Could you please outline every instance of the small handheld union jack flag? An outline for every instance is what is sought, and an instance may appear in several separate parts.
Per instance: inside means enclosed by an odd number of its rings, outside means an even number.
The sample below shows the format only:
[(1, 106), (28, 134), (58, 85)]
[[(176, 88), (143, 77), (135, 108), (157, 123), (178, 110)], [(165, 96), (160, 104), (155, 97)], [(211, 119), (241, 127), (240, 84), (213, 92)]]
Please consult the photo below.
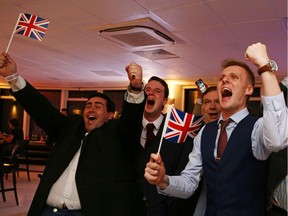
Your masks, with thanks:
[(31, 14), (25, 13), (20, 13), (12, 34), (10, 40), (6, 49), (6, 53), (8, 53), (8, 50), (12, 41), (13, 37), (15, 33), (19, 34), (42, 41), (46, 31), (48, 27), (49, 22), (48, 20)]
[(173, 107), (172, 106), (170, 113), (167, 113), (167, 119), (168, 119), (167, 123), (164, 127), (165, 130), (162, 130), (166, 133), (163, 136), (165, 139), (175, 143), (183, 143), (188, 138), (194, 138), (201, 127), (203, 117), (201, 116), (195, 116), (189, 113), (183, 112)]
[(188, 139), (194, 138), (196, 136), (202, 125), (203, 116), (196, 116), (192, 114), (180, 111), (175, 108), (171, 106), (168, 109), (166, 118), (165, 123), (163, 129), (161, 142), (159, 146), (158, 152), (159, 154), (161, 146), (162, 140), (163, 138), (171, 142), (176, 143), (182, 143), (186, 141)]
[(16, 29), (15, 33), (19, 34), (36, 39), (40, 41), (42, 41), (46, 31), (48, 27), (49, 21), (46, 19), (30, 14), (25, 13), (21, 13), (21, 16)]

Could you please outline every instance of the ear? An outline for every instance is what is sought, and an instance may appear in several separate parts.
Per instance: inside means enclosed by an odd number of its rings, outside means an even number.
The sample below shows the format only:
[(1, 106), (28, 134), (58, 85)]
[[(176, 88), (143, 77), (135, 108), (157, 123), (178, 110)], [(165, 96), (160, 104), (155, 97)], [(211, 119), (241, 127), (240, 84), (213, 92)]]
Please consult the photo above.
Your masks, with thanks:
[(254, 87), (250, 84), (249, 84), (246, 90), (246, 95), (250, 95), (249, 96), (253, 94), (254, 90)]
[(163, 102), (163, 106), (165, 106), (167, 104), (168, 100), (168, 98), (164, 98)]
[(114, 115), (114, 113), (113, 112), (109, 112), (108, 114), (108, 118), (109, 120), (113, 119)]

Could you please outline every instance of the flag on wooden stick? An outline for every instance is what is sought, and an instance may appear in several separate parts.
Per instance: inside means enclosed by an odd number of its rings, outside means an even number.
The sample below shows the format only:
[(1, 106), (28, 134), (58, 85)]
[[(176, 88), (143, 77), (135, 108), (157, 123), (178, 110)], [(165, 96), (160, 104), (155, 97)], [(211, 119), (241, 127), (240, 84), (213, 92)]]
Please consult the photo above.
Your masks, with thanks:
[(178, 143), (182, 143), (186, 141), (187, 139), (191, 139), (195, 137), (200, 129), (201, 129), (202, 124), (203, 116), (196, 116), (192, 114), (181, 111), (169, 105), (163, 129), (161, 141), (159, 146), (158, 153), (160, 152), (161, 147), (163, 138), (171, 142)]
[(26, 13), (20, 13), (13, 32), (10, 39), (9, 43), (7, 47), (6, 52), (7, 53), (8, 51), (14, 35), (15, 33), (23, 35), (27, 37), (33, 38), (39, 41), (42, 41), (45, 34), (47, 30), (49, 22), (49, 20), (42, 18), (38, 16)]

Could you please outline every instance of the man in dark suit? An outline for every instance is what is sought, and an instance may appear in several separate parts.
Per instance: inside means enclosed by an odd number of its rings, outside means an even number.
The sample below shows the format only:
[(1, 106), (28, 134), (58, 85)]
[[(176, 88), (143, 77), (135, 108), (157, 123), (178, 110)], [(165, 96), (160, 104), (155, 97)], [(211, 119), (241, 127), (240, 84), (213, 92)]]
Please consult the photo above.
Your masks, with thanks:
[[(268, 201), (269, 205), (267, 211), (267, 216), (287, 216), (287, 178), (287, 146), (286, 148), (277, 152), (273, 152), (270, 156), (267, 161), (267, 184), (266, 182), (267, 189), (267, 193)], [(280, 88), (284, 95), (286, 105), (287, 107), (287, 98), (288, 80), (288, 76), (280, 82)], [(283, 198), (281, 195), (281, 190), (285, 195)], [(285, 187), (280, 187), (282, 183)], [(286, 183), (286, 188), (285, 186)]]
[[(168, 101), (169, 90), (167, 83), (159, 77), (153, 76), (149, 80), (145, 87), (146, 98), (147, 96), (142, 122), (142, 127), (143, 127), (136, 159), (136, 163), (139, 187), (142, 193), (147, 209), (144, 208), (143, 215), (152, 216), (168, 216), (171, 211), (172, 203), (175, 198), (171, 198), (158, 194), (157, 189), (155, 186), (149, 184), (143, 177), (145, 165), (149, 161), (149, 157), (152, 152), (157, 152), (159, 145), (162, 133), (166, 115), (161, 112)], [(184, 169), (186, 157), (188, 161), (188, 155), (191, 151), (193, 146), (192, 142), (180, 143), (173, 143), (163, 140), (161, 151), (165, 162), (167, 173), (173, 174)], [(153, 131), (155, 137), (151, 143), (147, 144), (147, 127), (148, 123), (153, 123), (155, 127)], [(197, 193), (190, 201), (189, 205), (185, 206), (187, 211), (192, 208), (192, 214), (193, 212), (199, 196)], [(180, 161), (181, 158), (184, 162)]]
[[(87, 99), (83, 115), (73, 115), (69, 117), (62, 114), (50, 104), (50, 102), (18, 74), (14, 60), (7, 53), (1, 53), (0, 58), (0, 73), (9, 82), (14, 96), (25, 110), (49, 136), (55, 140), (55, 144), (50, 154), (49, 159), (28, 213), (29, 216), (50, 215), (57, 212), (57, 215), (118, 216), (134, 216), (138, 214), (134, 200), (135, 182), (132, 172), (131, 165), (128, 160), (128, 155), (125, 149), (129, 143), (135, 143), (137, 128), (142, 117), (143, 103), (130, 103), (124, 101), (122, 117), (118, 120), (113, 120), (115, 106), (112, 100), (102, 93), (96, 93)], [(142, 83), (142, 71), (133, 72), (135, 65), (131, 64), (128, 73), (131, 86), (135, 88), (140, 87)], [(142, 101), (144, 101), (144, 93), (142, 93)], [(133, 93), (132, 89), (127, 94)], [(133, 94), (140, 94), (138, 91)]]
[[(147, 97), (142, 122), (142, 132), (141, 136), (135, 164), (136, 164), (140, 193), (144, 199), (144, 203), (148, 206), (143, 206), (143, 215), (152, 216), (172, 216), (176, 215), (180, 216), (189, 215), (193, 215), (198, 199), (200, 191), (200, 187), (196, 193), (187, 200), (178, 198), (164, 196), (160, 194), (158, 194), (156, 186), (149, 184), (143, 177), (145, 166), (149, 159), (151, 153), (157, 152), (159, 147), (166, 115), (162, 113), (164, 107), (168, 101), (169, 91), (167, 83), (162, 79), (156, 76), (152, 76), (145, 87), (145, 92)], [(186, 141), (183, 143), (173, 143), (163, 139), (160, 153), (161, 152), (166, 168), (166, 172), (172, 175), (179, 175), (186, 165), (188, 161), (188, 156), (193, 148), (193, 142), (191, 139)], [(214, 114), (215, 118), (219, 117), (220, 108), (217, 91), (213, 88), (212, 91), (206, 92), (210, 95), (205, 99), (206, 107), (214, 107), (209, 112)], [(153, 123), (155, 127), (153, 131), (155, 137), (151, 143), (147, 143), (147, 125)], [(210, 121), (211, 121), (209, 117), (204, 120)]]

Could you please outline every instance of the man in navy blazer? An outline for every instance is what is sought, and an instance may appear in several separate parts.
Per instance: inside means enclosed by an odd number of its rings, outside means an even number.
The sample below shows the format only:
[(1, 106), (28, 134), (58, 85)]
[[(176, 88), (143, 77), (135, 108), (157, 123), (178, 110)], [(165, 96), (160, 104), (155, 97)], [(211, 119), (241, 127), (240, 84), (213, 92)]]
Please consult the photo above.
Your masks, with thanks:
[[(9, 82), (14, 96), (25, 110), (47, 134), (55, 140), (55, 144), (51, 152), (44, 172), (28, 213), (29, 216), (48, 215), (55, 213), (59, 215), (112, 216), (138, 216), (137, 207), (134, 203), (135, 197), (135, 182), (126, 148), (135, 141), (139, 123), (142, 117), (143, 109), (143, 103), (128, 103), (134, 95), (138, 95), (138, 102), (144, 102), (144, 93), (134, 92), (132, 88), (127, 92), (123, 107), (123, 112), (119, 120), (112, 119), (116, 107), (109, 97), (101, 93), (96, 93), (90, 96), (86, 103), (83, 116), (75, 115), (68, 117), (62, 114), (42, 95), (17, 73), (15, 61), (6, 53), (1, 53), (0, 58), (0, 73)], [(134, 72), (135, 65), (131, 63), (127, 73), (130, 80), (130, 87), (139, 88), (142, 84), (142, 71)]]

